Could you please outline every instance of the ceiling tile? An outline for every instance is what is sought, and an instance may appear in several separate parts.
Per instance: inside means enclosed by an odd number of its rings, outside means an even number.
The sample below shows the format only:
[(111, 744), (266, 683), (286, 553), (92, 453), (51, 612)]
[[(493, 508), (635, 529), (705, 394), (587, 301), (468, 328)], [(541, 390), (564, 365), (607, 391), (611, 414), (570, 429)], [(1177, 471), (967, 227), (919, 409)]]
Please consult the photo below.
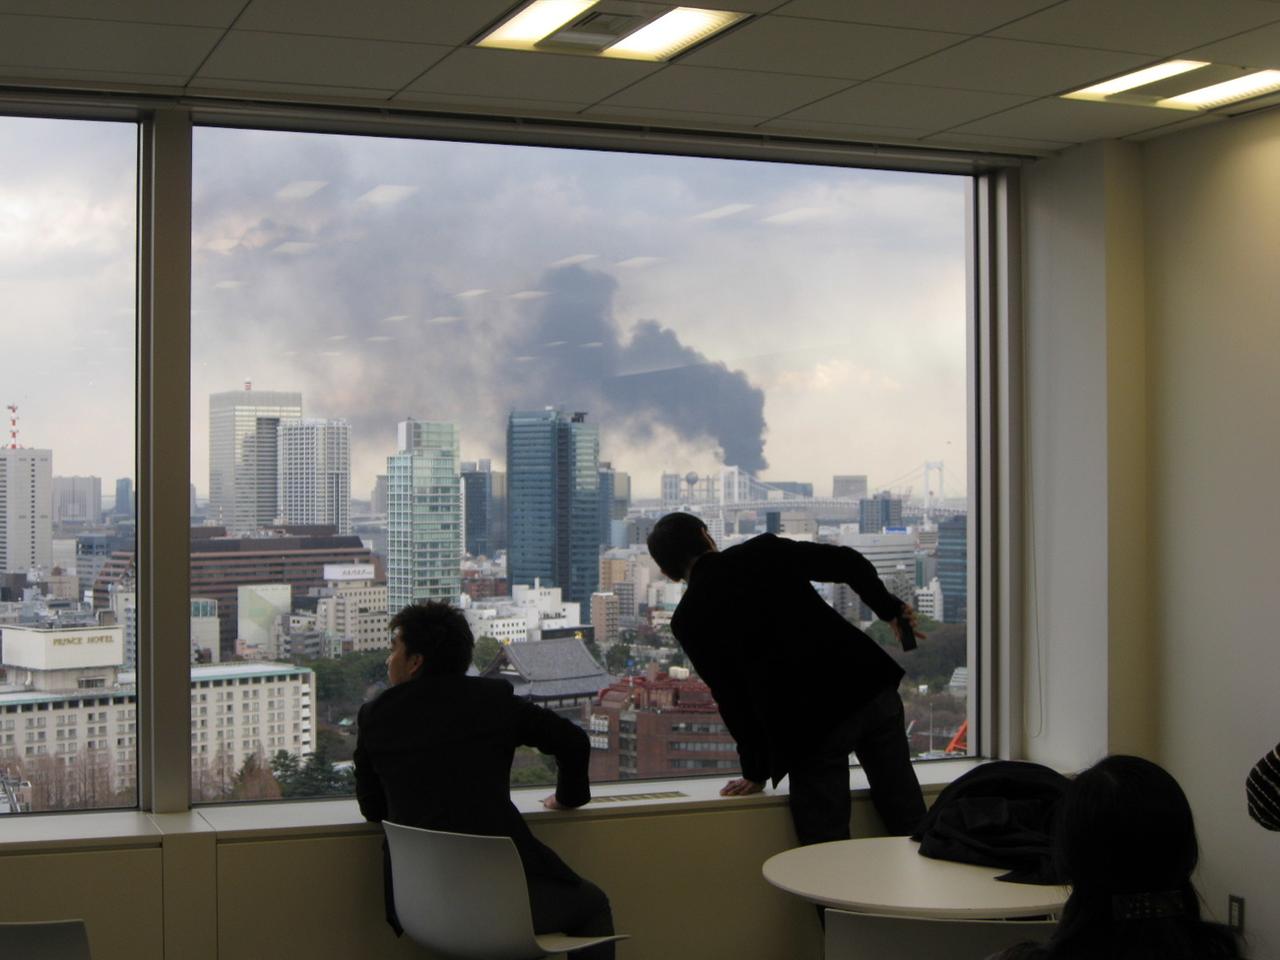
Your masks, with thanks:
[(869, 78), (959, 42), (963, 37), (953, 34), (770, 16), (757, 20), (705, 45), (679, 61), (684, 65), (721, 67), (794, 74), (862, 79)]
[(553, 116), (560, 117), (577, 114), (589, 106), (588, 102), (577, 102), (543, 99), (526, 99), (514, 97), (470, 96), (459, 94), (417, 91), (409, 88), (391, 99), (394, 104), (410, 106), (417, 109), (445, 112), (464, 112), (491, 115)]
[(923, 142), (929, 145), (945, 145), (958, 148), (1027, 155), (1040, 155), (1058, 152), (1073, 145), (1071, 142), (1007, 137), (995, 137), (973, 134), (964, 134), (949, 132), (926, 137)]
[(212, 78), (197, 78), (188, 84), (187, 91), (208, 97), (229, 96), (242, 99), (247, 95), (254, 99), (312, 102), (349, 102), (374, 103), (384, 106), (394, 92), (392, 88), (381, 89), (339, 86), (327, 84), (283, 83), (260, 80), (243, 80)]
[(848, 81), (843, 80), (676, 65), (672, 65), (609, 98), (601, 104), (613, 107), (640, 107), (721, 114), (731, 114), (767, 119), (797, 108), (848, 86)]
[(198, 26), (229, 27), (244, 7), (246, 0), (112, 0), (108, 3), (101, 0), (0, 0), (0, 14), (22, 14), (83, 19)]
[(1208, 38), (1226, 37), (1278, 19), (1276, 5), (1259, 0), (1130, 0), (1067, 0), (1057, 5), (994, 31), (992, 35), (1020, 39), (1144, 53), (1154, 56), (1167, 56), (1204, 42)]
[(449, 52), (447, 46), (380, 41), (344, 39), (231, 30), (200, 70), (200, 79), (228, 79), (310, 84), (395, 91), (407, 84)]
[(852, 123), (832, 123), (813, 120), (804, 120), (784, 117), (759, 124), (756, 129), (802, 136), (815, 136), (827, 139), (836, 139), (863, 142), (904, 142), (917, 141), (931, 131), (923, 128), (872, 125)]
[(0, 84), (27, 85), (41, 84), (73, 89), (147, 90), (154, 91), (163, 89), (172, 94), (180, 94), (187, 80), (187, 75), (173, 75), (75, 69), (77, 68), (0, 67)]
[(984, 0), (980, 3), (951, 0), (913, 0), (909, 4), (898, 0), (793, 0), (776, 12), (782, 15), (972, 34), (978, 34), (1051, 5), (1060, 0)]
[(878, 78), (893, 82), (1039, 96), (1055, 94), (1146, 65), (1150, 59), (1144, 55), (1123, 53), (992, 38), (975, 38)]
[(1056, 97), (1036, 101), (953, 129), (951, 134), (971, 133), (1002, 137), (1052, 140), (1077, 143), (1100, 139), (1122, 137), (1174, 123), (1185, 117), (1180, 111), (1117, 104), (1064, 100)]
[(534, 100), (557, 100), (587, 105), (602, 99), (630, 84), (661, 69), (661, 64), (598, 58), (464, 47), (455, 50), (412, 84), (409, 90), (474, 96)]
[(190, 76), (224, 32), (211, 28), (5, 15), (0, 15), (0, 73), (7, 67), (34, 67)]
[(761, 14), (776, 10), (785, 4), (786, 0), (715, 0), (714, 4), (704, 4), (704, 6), (712, 6), (716, 9), (729, 10), (757, 14)]
[(756, 116), (699, 111), (641, 107), (620, 107), (603, 104), (587, 108), (582, 115), (597, 120), (636, 125), (655, 126), (685, 130), (712, 129), (744, 132), (753, 131), (760, 118)]
[(240, 29), (352, 38), (431, 43), (450, 45), (465, 43), (512, 8), (512, 0), (466, 0), (465, 4), (452, 0), (367, 0), (319, 3), (314, 0), (253, 0), (235, 26)]
[(936, 131), (980, 118), (1028, 101), (1028, 96), (876, 82), (869, 82), (833, 95), (789, 114), (787, 119), (810, 119), (834, 122), (907, 127)]
[(1194, 49), (1187, 54), (1190, 58), (1208, 60), (1215, 63), (1230, 64), (1242, 66), (1280, 68), (1280, 24), (1272, 24), (1234, 37)]

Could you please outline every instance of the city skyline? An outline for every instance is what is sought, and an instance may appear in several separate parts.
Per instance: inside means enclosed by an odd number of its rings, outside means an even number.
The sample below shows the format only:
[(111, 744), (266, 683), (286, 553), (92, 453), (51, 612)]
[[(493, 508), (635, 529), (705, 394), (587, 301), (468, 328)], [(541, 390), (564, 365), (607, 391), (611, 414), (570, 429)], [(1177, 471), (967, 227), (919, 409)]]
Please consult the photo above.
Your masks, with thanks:
[[(501, 459), (504, 412), (550, 405), (594, 409), (616, 468), (636, 477), (636, 497), (655, 497), (658, 468), (710, 472), (726, 459), (771, 479), (806, 479), (823, 486), (834, 473), (867, 473), (874, 487), (931, 460), (945, 460), (952, 493), (961, 493), (965, 474), (964, 178), (692, 158), (609, 155), (543, 148), (353, 138), (197, 129), (193, 269), (192, 474), (201, 498), (208, 498), (204, 398), (250, 379), (269, 388), (313, 396), (306, 413), (352, 421), (352, 488), (365, 497), (404, 416), (458, 422), (467, 459)], [(5, 120), (5, 207), (17, 212), (0, 232), (4, 290), (16, 317), (8, 346), (26, 358), (10, 379), (5, 402), (19, 402), (23, 445), (58, 451), (58, 475), (131, 476), (133, 459), (135, 132), (130, 124), (76, 124), (11, 117)]]

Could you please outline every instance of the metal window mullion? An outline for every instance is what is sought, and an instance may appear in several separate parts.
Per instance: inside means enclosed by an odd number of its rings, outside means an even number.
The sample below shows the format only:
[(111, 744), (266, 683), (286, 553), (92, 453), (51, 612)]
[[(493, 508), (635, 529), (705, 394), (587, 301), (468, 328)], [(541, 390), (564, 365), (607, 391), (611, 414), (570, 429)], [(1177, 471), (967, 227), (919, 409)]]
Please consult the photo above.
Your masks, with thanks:
[(187, 109), (166, 107), (145, 115), (141, 126), (139, 228), (137, 426), (139, 791), (142, 808), (158, 813), (186, 811), (190, 804), (190, 625), (189, 588), (191, 164), (191, 117)]
[(976, 490), (976, 515), (970, 522), (970, 568), (976, 575), (970, 586), (970, 617), (971, 655), (977, 657), (980, 696), (970, 718), (978, 724), (980, 752), (985, 756), (1018, 757), (1022, 750), (1022, 629), (1023, 591), (1022, 348), (1019, 197), (1016, 171), (1000, 171), (976, 178), (973, 196), (973, 282), (971, 344), (977, 387), (973, 403), (971, 440), (978, 445), (971, 459), (971, 478)]

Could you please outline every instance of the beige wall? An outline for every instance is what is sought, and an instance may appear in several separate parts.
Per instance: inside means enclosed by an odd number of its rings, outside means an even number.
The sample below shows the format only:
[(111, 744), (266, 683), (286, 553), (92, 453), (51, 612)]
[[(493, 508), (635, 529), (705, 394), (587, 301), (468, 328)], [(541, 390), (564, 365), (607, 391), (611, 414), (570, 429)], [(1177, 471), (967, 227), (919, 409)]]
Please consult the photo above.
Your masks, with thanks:
[(1280, 421), (1280, 115), (1275, 110), (1210, 125), (1142, 144), (1093, 144), (1032, 165), (1024, 177), (1029, 505), (1024, 684), (1027, 756), (1070, 770), (1111, 751), (1153, 756), (1178, 777), (1195, 809), (1202, 847), (1199, 883), (1210, 913), (1224, 919), (1228, 893), (1244, 895), (1251, 957), (1280, 958), (1280, 896), (1273, 881), (1280, 866), (1280, 835), (1261, 831), (1246, 816), (1242, 781), (1253, 762), (1280, 739), (1280, 655), (1270, 613), (1280, 540)]
[[(85, 919), (88, 925), (91, 952), (95, 960), (160, 960), (164, 955), (163, 944), (162, 857), (158, 842), (153, 846), (131, 849), (30, 852), (0, 856), (0, 921), (31, 921)], [(0, 956), (4, 956), (4, 944), (0, 937)]]
[(1280, 834), (1264, 832), (1247, 818), (1242, 784), (1249, 767), (1280, 738), (1280, 649), (1274, 613), (1280, 541), (1280, 212), (1280, 112), (1272, 110), (1146, 144), (1146, 229), (1153, 495), (1154, 615), (1161, 643), (1159, 757), (1183, 784), (1194, 806), (1203, 849), (1201, 887), (1212, 909), (1223, 912), (1228, 892), (1245, 895), (1254, 957), (1280, 957)]

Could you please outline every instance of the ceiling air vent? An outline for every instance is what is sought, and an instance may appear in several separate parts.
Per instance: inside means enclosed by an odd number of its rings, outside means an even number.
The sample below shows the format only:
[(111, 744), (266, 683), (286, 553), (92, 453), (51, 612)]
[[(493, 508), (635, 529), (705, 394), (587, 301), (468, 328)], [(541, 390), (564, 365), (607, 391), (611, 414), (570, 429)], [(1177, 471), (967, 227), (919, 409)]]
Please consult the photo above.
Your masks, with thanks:
[(579, 50), (601, 51), (639, 28), (652, 18), (647, 16), (628, 13), (592, 10), (543, 39), (537, 46), (544, 48), (559, 46)]

